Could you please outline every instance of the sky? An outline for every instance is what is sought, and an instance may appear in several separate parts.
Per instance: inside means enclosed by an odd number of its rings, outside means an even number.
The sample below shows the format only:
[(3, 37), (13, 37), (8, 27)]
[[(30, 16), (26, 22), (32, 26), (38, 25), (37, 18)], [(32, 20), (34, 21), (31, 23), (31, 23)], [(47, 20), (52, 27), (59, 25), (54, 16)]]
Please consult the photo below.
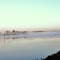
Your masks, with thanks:
[(50, 30), (56, 29), (60, 29), (60, 0), (0, 0), (0, 30), (11, 30), (15, 29), (18, 30), (28, 30), (41, 29), (41, 30), (48, 29), (52, 29)]

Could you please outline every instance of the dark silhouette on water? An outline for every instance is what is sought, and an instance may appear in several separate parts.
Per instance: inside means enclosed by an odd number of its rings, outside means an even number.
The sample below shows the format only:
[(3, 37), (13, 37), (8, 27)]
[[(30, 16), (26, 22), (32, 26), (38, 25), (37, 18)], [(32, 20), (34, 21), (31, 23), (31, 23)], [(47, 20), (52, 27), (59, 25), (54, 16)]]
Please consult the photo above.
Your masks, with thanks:
[(44, 59), (41, 60), (60, 60), (60, 51), (56, 53), (51, 55)]

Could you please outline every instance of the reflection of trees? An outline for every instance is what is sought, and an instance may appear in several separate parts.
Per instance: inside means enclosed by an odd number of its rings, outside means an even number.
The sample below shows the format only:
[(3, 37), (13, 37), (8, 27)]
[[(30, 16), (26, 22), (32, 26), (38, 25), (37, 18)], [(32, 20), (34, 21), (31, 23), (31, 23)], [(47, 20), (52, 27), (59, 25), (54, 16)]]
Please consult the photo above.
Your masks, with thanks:
[(18, 37), (12, 37), (10, 38), (6, 37), (3, 39), (11, 39), (15, 40), (16, 39), (21, 39)]
[(12, 38), (14, 40), (17, 38)]
[(7, 38), (5, 39), (9, 39), (11, 38)]

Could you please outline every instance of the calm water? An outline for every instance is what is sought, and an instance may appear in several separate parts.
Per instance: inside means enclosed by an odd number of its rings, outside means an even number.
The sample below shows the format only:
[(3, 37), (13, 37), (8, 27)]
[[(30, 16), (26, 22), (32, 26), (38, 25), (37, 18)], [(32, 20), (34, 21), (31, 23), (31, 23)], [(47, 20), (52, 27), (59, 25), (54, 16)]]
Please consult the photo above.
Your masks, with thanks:
[(39, 38), (35, 37), (37, 38), (19, 38), (13, 39), (15, 38), (11, 39), (13, 38), (8, 39), (0, 38), (0, 60), (34, 60), (38, 58), (39, 59), (47, 57), (47, 56), (52, 54), (60, 50), (60, 38), (58, 37), (51, 37), (47, 38), (49, 37)]
[(2, 39), (0, 41), (0, 60), (33, 60), (37, 58), (40, 58), (38, 59), (43, 58), (44, 58), (49, 55), (55, 52), (59, 51), (60, 47), (60, 38), (25, 38), (27, 39), (22, 38), (20, 39), (4, 39), (6, 40)]

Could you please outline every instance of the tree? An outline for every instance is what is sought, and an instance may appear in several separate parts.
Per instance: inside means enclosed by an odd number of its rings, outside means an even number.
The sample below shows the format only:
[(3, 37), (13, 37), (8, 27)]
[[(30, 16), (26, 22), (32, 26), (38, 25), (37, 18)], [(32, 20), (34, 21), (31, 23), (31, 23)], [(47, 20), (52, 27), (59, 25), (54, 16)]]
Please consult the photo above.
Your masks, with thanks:
[(14, 30), (11, 32), (15, 32), (15, 30)]

